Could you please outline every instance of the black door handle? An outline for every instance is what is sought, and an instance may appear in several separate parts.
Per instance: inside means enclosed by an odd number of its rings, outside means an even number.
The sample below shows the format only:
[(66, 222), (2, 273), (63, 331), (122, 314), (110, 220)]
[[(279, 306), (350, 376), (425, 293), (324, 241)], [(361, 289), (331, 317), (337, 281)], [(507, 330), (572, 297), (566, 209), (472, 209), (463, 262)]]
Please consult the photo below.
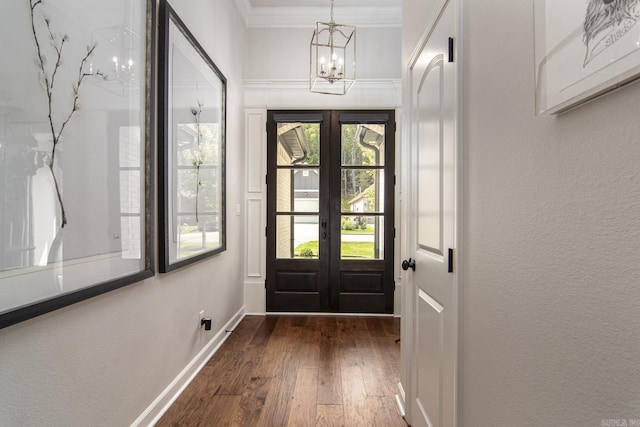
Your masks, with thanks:
[(416, 268), (415, 262), (416, 261), (411, 258), (407, 259), (409, 260), (404, 260), (402, 263), (402, 269), (406, 271), (410, 268), (411, 268), (414, 272)]

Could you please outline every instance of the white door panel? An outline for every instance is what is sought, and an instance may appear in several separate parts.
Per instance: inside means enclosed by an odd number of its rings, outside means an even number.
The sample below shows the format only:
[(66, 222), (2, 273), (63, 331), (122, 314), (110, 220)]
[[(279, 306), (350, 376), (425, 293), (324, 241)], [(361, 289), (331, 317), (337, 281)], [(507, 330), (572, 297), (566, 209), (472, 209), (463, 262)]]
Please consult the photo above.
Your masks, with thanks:
[(441, 197), (442, 179), (441, 155), (442, 149), (442, 89), (444, 57), (440, 54), (435, 56), (425, 69), (416, 94), (416, 120), (417, 129), (416, 140), (421, 142), (418, 148), (418, 178), (417, 182), (418, 192), (418, 244), (420, 248), (441, 256), (444, 252), (442, 246), (442, 201)]
[(421, 418), (428, 419), (431, 426), (441, 426), (441, 400), (440, 396), (441, 388), (441, 370), (440, 361), (443, 348), (443, 315), (444, 307), (423, 291), (418, 289), (418, 297), (416, 305), (417, 328), (416, 333), (417, 354), (419, 355), (420, 369), (418, 369), (417, 385), (418, 387), (416, 400), (421, 410)]
[(455, 249), (456, 198), (457, 96), (457, 76), (456, 63), (452, 61), (450, 39), (454, 41), (456, 33), (457, 0), (446, 2), (432, 32), (410, 68), (411, 118), (411, 136), (412, 162), (411, 166), (413, 230), (409, 230), (409, 236), (413, 236), (409, 255), (415, 258), (415, 270), (410, 287), (412, 294), (412, 381), (409, 412), (411, 424), (415, 426), (446, 427), (456, 426), (456, 397), (455, 393), (457, 356), (457, 282), (455, 274), (449, 272), (450, 249)]

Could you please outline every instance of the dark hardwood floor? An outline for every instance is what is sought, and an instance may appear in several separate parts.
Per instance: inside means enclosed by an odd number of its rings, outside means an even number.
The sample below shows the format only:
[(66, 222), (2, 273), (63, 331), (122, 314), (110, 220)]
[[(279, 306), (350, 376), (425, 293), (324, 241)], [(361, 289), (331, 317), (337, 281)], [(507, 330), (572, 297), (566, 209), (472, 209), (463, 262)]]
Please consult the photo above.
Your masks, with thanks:
[(156, 425), (163, 426), (377, 426), (383, 427), (406, 426), (395, 402), (400, 366), (399, 319), (386, 317), (264, 316), (246, 316), (231, 335)]

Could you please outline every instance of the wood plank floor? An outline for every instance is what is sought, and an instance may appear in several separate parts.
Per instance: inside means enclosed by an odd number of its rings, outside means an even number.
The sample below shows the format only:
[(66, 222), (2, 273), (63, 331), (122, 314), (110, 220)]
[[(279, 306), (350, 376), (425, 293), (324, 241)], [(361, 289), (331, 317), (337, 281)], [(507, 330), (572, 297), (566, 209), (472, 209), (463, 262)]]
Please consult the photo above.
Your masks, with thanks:
[(386, 317), (268, 316), (246, 316), (231, 335), (156, 425), (161, 426), (354, 426), (406, 427), (395, 402), (400, 369), (399, 319)]

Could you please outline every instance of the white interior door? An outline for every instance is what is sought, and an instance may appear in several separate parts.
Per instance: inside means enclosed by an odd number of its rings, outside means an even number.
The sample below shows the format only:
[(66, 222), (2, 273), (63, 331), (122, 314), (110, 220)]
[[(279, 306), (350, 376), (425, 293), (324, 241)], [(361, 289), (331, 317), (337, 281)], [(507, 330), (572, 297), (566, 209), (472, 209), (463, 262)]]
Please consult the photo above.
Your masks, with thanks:
[(452, 272), (456, 237), (456, 206), (457, 86), (457, 73), (454, 53), (457, 17), (457, 1), (446, 2), (422, 49), (414, 56), (415, 60), (410, 68), (411, 102), (411, 168), (412, 192), (411, 213), (413, 218), (409, 256), (414, 256), (415, 272), (408, 274), (411, 292), (412, 328), (412, 378), (409, 414), (413, 426), (447, 427), (456, 425), (456, 387), (458, 298), (456, 274)]

